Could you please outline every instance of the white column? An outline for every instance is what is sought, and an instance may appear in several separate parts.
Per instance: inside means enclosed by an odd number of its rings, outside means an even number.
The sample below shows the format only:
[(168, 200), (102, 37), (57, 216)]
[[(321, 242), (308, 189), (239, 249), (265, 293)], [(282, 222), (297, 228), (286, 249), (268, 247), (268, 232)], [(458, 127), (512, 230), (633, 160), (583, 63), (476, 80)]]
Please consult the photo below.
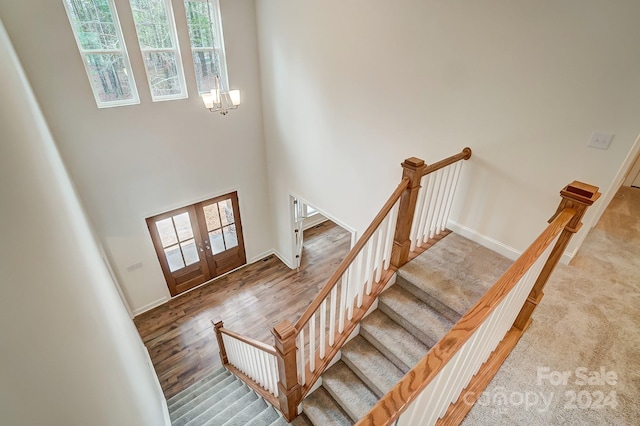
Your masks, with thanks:
[(0, 22), (0, 178), (0, 339), (2, 345), (0, 368), (0, 424), (19, 425), (67, 424), (72, 425), (169, 425), (166, 404), (145, 348), (121, 301), (93, 238), (86, 218), (40, 110), (1, 21)]

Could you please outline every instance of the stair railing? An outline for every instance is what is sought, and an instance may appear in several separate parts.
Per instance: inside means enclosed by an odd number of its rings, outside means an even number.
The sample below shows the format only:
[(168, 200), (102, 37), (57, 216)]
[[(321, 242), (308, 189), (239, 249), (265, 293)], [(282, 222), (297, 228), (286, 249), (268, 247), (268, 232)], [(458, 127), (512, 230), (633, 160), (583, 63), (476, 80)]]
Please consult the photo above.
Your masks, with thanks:
[[(313, 386), (393, 276), (396, 270), (409, 260), (412, 242), (411, 238), (416, 206), (420, 197), (421, 183), (426, 175), (433, 173), (446, 173), (446, 179), (440, 179), (437, 188), (439, 197), (435, 197), (431, 203), (437, 204), (438, 226), (444, 228), (451, 206), (460, 167), (459, 161), (471, 158), (471, 149), (465, 148), (462, 152), (430, 166), (426, 165), (423, 160), (413, 157), (407, 159), (402, 163), (403, 177), (401, 182), (380, 211), (321, 291), (294, 326), (288, 321), (281, 322), (273, 331), (278, 353), (282, 347), (286, 351), (279, 355), (280, 378), (287, 377), (280, 384), (280, 408), (286, 418), (291, 421), (297, 415), (298, 405)], [(422, 208), (437, 210), (432, 205), (420, 199)], [(450, 166), (455, 168), (453, 172), (448, 171)]]
[(548, 227), (541, 234), (492, 287), (391, 391), (381, 399), (356, 425), (391, 425), (394, 421), (398, 425), (450, 425), (459, 424), (498, 370), (531, 322), (531, 315), (542, 299), (542, 291), (551, 273), (557, 264), (573, 234), (579, 230), (584, 213), (600, 196), (597, 187), (574, 181), (561, 191), (562, 200)]
[(278, 406), (278, 385), (279, 381), (277, 353), (274, 347), (253, 339), (241, 335), (230, 330), (225, 329), (222, 321), (212, 322), (219, 346), (222, 364), (246, 382), (251, 383), (253, 388), (274, 406)]
[[(221, 322), (215, 324), (222, 362), (247, 383), (280, 409), (286, 419), (290, 421), (297, 417), (299, 404), (315, 383), (399, 268), (428, 245), (432, 234), (437, 236), (444, 232), (460, 170), (459, 161), (471, 158), (471, 149), (465, 148), (462, 152), (429, 166), (420, 159), (411, 156), (402, 163), (403, 175), (402, 180), (366, 230), (295, 325), (285, 320), (272, 329), (276, 347), (269, 346), (224, 329)], [(418, 202), (421, 210), (434, 212), (438, 219), (431, 224), (414, 227), (415, 210)], [(421, 182), (430, 185), (428, 192), (421, 188)], [(277, 389), (273, 389), (273, 376), (278, 379)], [(275, 356), (277, 368), (274, 372), (272, 356)]]

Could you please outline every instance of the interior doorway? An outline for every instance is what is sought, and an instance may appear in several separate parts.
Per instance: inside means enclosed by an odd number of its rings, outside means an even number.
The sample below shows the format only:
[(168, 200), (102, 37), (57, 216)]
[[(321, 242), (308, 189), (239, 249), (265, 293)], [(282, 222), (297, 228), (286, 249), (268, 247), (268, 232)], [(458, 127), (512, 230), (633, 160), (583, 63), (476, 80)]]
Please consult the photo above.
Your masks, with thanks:
[(293, 267), (299, 269), (302, 263), (304, 244), (304, 232), (325, 222), (330, 221), (351, 234), (351, 248), (355, 243), (355, 231), (345, 226), (333, 219), (323, 212), (302, 199), (290, 194), (290, 201), (292, 224), (293, 260)]

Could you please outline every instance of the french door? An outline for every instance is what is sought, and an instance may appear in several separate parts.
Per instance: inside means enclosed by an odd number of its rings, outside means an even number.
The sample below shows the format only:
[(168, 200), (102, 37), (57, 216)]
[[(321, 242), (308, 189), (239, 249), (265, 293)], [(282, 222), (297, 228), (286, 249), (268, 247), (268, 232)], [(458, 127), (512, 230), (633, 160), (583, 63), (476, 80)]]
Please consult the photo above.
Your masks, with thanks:
[(232, 270), (246, 263), (246, 258), (238, 203), (237, 192), (228, 194), (148, 218), (146, 220), (157, 255), (172, 297), (215, 277)]

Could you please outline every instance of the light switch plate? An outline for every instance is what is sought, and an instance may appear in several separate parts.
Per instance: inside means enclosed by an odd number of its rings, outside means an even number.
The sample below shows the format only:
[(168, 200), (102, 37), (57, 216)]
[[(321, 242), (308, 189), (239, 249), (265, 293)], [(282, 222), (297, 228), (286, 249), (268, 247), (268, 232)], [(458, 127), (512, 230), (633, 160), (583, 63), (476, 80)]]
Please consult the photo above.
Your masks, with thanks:
[(611, 142), (615, 134), (611, 134), (600, 132), (593, 132), (587, 146), (605, 150), (609, 148)]

